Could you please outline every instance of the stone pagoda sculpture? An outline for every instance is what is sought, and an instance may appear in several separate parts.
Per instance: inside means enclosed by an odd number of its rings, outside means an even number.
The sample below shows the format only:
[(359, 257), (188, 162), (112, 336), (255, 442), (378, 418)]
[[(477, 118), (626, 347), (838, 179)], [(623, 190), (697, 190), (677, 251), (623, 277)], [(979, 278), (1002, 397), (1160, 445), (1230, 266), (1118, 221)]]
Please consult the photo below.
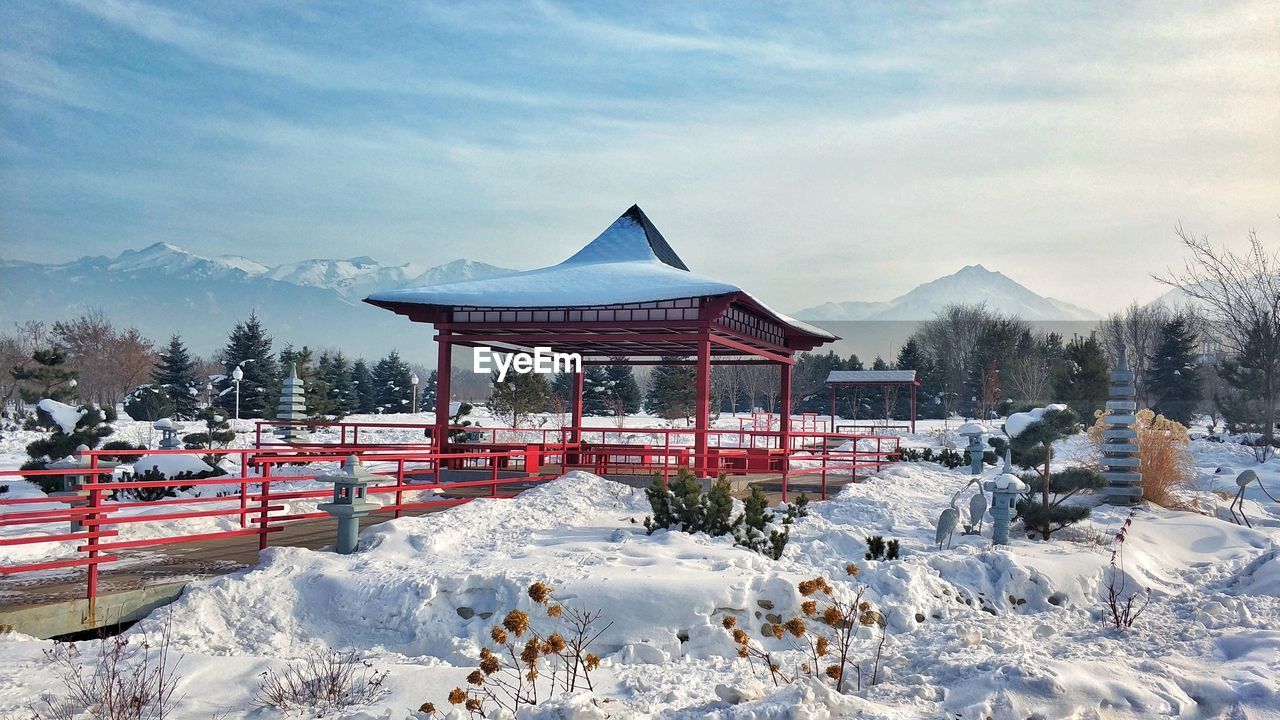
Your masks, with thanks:
[(1137, 431), (1135, 374), (1127, 367), (1125, 352), (1122, 348), (1118, 364), (1110, 374), (1111, 386), (1104, 416), (1102, 474), (1108, 483), (1103, 492), (1108, 503), (1118, 505), (1134, 504), (1140, 500), (1142, 495), (1138, 435)]
[[(304, 394), (304, 383), (298, 376), (296, 366), (291, 364), (289, 376), (284, 380), (276, 416), (278, 420), (303, 422), (307, 421), (307, 415)], [(297, 443), (306, 442), (309, 436), (306, 426), (282, 425), (277, 427), (276, 434), (281, 440), (290, 443)]]

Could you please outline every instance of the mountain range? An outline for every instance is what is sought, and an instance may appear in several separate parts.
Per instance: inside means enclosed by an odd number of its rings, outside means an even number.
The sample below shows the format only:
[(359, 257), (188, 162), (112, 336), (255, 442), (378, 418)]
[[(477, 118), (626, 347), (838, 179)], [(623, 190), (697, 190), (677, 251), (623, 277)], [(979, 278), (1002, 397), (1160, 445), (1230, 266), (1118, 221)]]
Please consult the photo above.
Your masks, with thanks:
[(796, 311), (793, 315), (800, 319), (815, 321), (915, 321), (931, 319), (937, 311), (952, 303), (974, 304), (983, 303), (988, 309), (1010, 315), (1016, 315), (1030, 322), (1055, 321), (1088, 321), (1101, 319), (1097, 313), (1068, 303), (1039, 295), (1001, 273), (978, 265), (969, 265), (954, 273), (920, 285), (907, 293), (888, 301), (862, 301), (830, 302)]
[(419, 362), (431, 358), (433, 330), (360, 302), (370, 292), (506, 274), (513, 270), (464, 259), (428, 268), (412, 264), (383, 265), (366, 256), (347, 259), (316, 259), (270, 267), (241, 256), (201, 256), (165, 242), (139, 250), (128, 250), (114, 258), (90, 255), (62, 265), (0, 260), (0, 324), (7, 332), (15, 321), (70, 319), (90, 309), (100, 309), (117, 325), (137, 327), (145, 335), (160, 343), (177, 331), (195, 353), (208, 354), (223, 346), (232, 327), (255, 312), (278, 341), (318, 348), (338, 347), (349, 354), (377, 358), (394, 348)]
[[(396, 348), (412, 360), (431, 364), (433, 330), (359, 301), (374, 291), (413, 287), (506, 274), (515, 271), (463, 258), (434, 267), (411, 264), (385, 265), (367, 256), (344, 259), (312, 259), (270, 267), (243, 256), (202, 256), (164, 242), (139, 250), (128, 250), (116, 257), (88, 256), (61, 265), (0, 260), (0, 329), (9, 330), (14, 322), (70, 319), (92, 309), (101, 309), (116, 325), (133, 326), (160, 344), (177, 331), (195, 353), (210, 354), (223, 346), (232, 327), (255, 312), (281, 345), (340, 348), (350, 355), (377, 358)], [(884, 302), (855, 301), (823, 304), (793, 313), (796, 317), (821, 323), (827, 322), (929, 319), (948, 303), (984, 303), (990, 308), (1035, 322), (1057, 320), (1091, 321), (1099, 318), (1092, 311), (1038, 295), (1000, 273), (975, 265), (922, 285), (897, 298)]]

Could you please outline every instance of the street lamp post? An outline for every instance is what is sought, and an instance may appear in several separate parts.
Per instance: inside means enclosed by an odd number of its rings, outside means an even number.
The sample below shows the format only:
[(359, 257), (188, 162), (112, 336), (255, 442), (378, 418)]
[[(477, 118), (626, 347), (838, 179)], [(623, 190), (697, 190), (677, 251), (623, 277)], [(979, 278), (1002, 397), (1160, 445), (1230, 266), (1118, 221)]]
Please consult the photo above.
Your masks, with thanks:
[(415, 373), (411, 375), (410, 381), (412, 388), (412, 400), (411, 413), (416, 414), (417, 410), (417, 404), (418, 394), (417, 387), (420, 381), (419, 377)]
[(235, 389), (235, 418), (238, 422), (240, 418), (240, 384), (244, 376), (243, 370), (238, 364), (233, 370), (231, 374)]
[(205, 389), (206, 393), (206, 407), (210, 407), (212, 404), (212, 399), (213, 386), (211, 382), (207, 382)]

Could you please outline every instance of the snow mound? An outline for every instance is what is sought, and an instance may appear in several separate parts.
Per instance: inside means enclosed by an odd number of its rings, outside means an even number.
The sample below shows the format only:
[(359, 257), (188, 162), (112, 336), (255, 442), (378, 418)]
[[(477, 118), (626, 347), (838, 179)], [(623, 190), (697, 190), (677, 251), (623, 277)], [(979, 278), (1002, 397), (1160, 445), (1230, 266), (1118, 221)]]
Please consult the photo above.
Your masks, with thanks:
[(1011, 437), (1017, 437), (1029, 427), (1042, 419), (1045, 412), (1067, 410), (1068, 406), (1064, 404), (1052, 404), (1045, 407), (1037, 408), (1024, 412), (1011, 414), (1007, 419), (1005, 425), (1006, 433)]
[(212, 467), (194, 455), (170, 454), (143, 455), (134, 464), (134, 472), (139, 475), (153, 469), (158, 471), (168, 479), (184, 472), (189, 472), (196, 474), (213, 471)]

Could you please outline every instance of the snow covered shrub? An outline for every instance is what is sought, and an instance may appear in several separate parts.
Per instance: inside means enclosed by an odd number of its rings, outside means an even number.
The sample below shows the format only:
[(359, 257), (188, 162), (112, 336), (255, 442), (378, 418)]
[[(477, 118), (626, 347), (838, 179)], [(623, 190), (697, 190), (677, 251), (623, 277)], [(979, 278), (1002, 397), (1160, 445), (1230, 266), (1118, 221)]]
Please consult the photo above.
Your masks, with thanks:
[(172, 400), (161, 388), (148, 384), (138, 386), (124, 398), (123, 406), (125, 413), (134, 420), (152, 422), (164, 417), (171, 417), (174, 413), (174, 408)]
[[(102, 451), (143, 451), (148, 450), (146, 446), (140, 444), (136, 445), (126, 441), (112, 441), (104, 444), (101, 448)], [(117, 455), (111, 454), (106, 454), (99, 456), (104, 460), (116, 462), (129, 462), (137, 458), (137, 454), (135, 453)]]
[(95, 449), (103, 439), (112, 434), (113, 430), (110, 424), (117, 419), (113, 409), (94, 406), (82, 406), (76, 408), (47, 399), (41, 401), (37, 407), (36, 420), (38, 427), (50, 431), (48, 436), (27, 444), (27, 454), (34, 460), (55, 461), (71, 455), (80, 444)]
[(10, 490), (10, 485), (6, 484), (0, 484), (0, 495), (8, 493)]
[[(535, 582), (528, 587), (527, 594), (534, 603), (544, 608), (550, 628), (536, 629), (528, 613), (512, 609), (489, 633), (494, 648), (481, 647), (478, 667), (467, 676), (468, 688), (456, 687), (448, 696), (448, 703), (461, 706), (474, 718), (489, 717), (496, 708), (517, 716), (522, 707), (536, 705), (558, 695), (582, 689), (594, 690), (589, 673), (600, 667), (600, 659), (588, 649), (612, 626), (612, 622), (603, 623), (603, 610), (587, 610), (566, 605), (555, 596), (553, 588), (541, 582)], [(441, 716), (440, 711), (434, 703), (426, 702), (418, 709), (430, 717)]]
[(312, 710), (321, 715), (342, 709), (367, 705), (376, 701), (389, 691), (383, 684), (389, 675), (388, 671), (376, 671), (370, 662), (358, 658), (354, 650), (344, 653), (333, 650), (314, 650), (301, 660), (289, 663), (282, 669), (269, 669), (260, 674), (261, 681), (255, 702), (261, 707), (268, 707), (283, 711)]
[(464, 420), (463, 418), (471, 413), (473, 407), (470, 403), (461, 402), (455, 414), (451, 415), (449, 424), (451, 428), (458, 428), (449, 430), (449, 438), (450, 442), (461, 442), (466, 441), (467, 431), (459, 428), (470, 427), (474, 424), (471, 420)]
[(932, 448), (926, 447), (924, 448), (901, 448), (899, 452), (888, 457), (890, 462), (904, 461), (909, 462), (934, 462), (950, 469), (970, 464), (969, 454), (967, 450), (962, 454), (953, 449), (945, 448), (935, 454)]
[(868, 551), (864, 557), (868, 560), (893, 560), (899, 558), (900, 550), (900, 541), (895, 539), (886, 542), (882, 535), (875, 535), (867, 538)]
[(182, 437), (185, 449), (204, 449), (225, 448), (237, 437), (225, 417), (218, 413), (217, 409), (213, 407), (207, 407), (200, 411), (196, 418), (204, 422), (205, 428), (204, 432), (188, 434)]
[[(767, 671), (775, 686), (793, 682), (801, 677), (824, 678), (834, 684), (839, 693), (851, 684), (856, 691), (878, 683), (881, 655), (887, 636), (887, 617), (875, 609), (864, 598), (867, 586), (860, 586), (850, 595), (845, 591), (838, 592), (823, 576), (799, 582), (797, 588), (802, 597), (801, 614), (784, 622), (766, 623), (761, 630), (762, 640), (753, 639), (747, 631), (737, 626), (737, 620), (732, 614), (722, 617), (722, 626), (732, 634), (740, 658), (747, 659), (754, 673), (757, 663)], [(784, 667), (783, 662), (766, 648), (763, 642), (788, 640), (792, 649), (800, 651), (802, 659), (790, 668)], [(846, 566), (847, 575), (856, 576), (860, 570), (851, 563)]]
[(1074, 467), (1052, 473), (1048, 482), (1049, 501), (1047, 506), (1044, 502), (1044, 475), (1035, 473), (1024, 474), (1021, 479), (1028, 485), (1028, 490), (1016, 504), (1016, 515), (1021, 518), (1028, 529), (1041, 533), (1043, 539), (1066, 527), (1089, 517), (1091, 510), (1088, 505), (1066, 504), (1067, 500), (1083, 490), (1096, 490), (1105, 487), (1106, 481), (1097, 471), (1083, 467)]
[[(1164, 507), (1175, 507), (1179, 502), (1175, 491), (1187, 488), (1195, 478), (1196, 472), (1193, 457), (1189, 449), (1190, 438), (1188, 429), (1180, 423), (1160, 415), (1149, 409), (1144, 409), (1136, 413), (1140, 466), (1142, 481), (1143, 499)], [(1088, 431), (1089, 438), (1100, 454), (1103, 443), (1103, 432), (1105, 428), (1103, 413), (1099, 412), (1095, 423)]]
[(81, 652), (74, 643), (58, 644), (44, 653), (52, 672), (64, 688), (62, 696), (44, 699), (45, 708), (35, 712), (35, 718), (47, 717), (51, 720), (67, 720), (88, 715), (96, 720), (162, 720), (170, 715), (173, 708), (173, 693), (178, 681), (176, 670), (180, 660), (171, 662), (169, 656), (170, 627), (166, 624), (156, 645), (143, 638), (120, 635), (99, 640), (99, 652), (88, 667), (84, 665)]
[(176, 497), (176, 493), (191, 489), (193, 485), (182, 485), (181, 481), (207, 478), (227, 474), (220, 468), (204, 472), (183, 471), (168, 477), (156, 467), (152, 467), (141, 473), (125, 473), (120, 477), (119, 482), (165, 482), (164, 486), (118, 489), (111, 493), (110, 499), (126, 501), (151, 502), (172, 497)]
[(733, 499), (729, 484), (723, 472), (705, 494), (693, 473), (687, 468), (682, 468), (665, 488), (661, 474), (655, 473), (654, 480), (646, 492), (653, 514), (645, 518), (644, 525), (649, 534), (661, 529), (707, 534), (713, 537), (732, 535), (737, 544), (776, 559), (780, 558), (789, 536), (789, 526), (798, 518), (807, 515), (808, 496), (802, 495), (795, 500), (770, 511), (767, 498), (761, 488), (753, 486), (750, 496), (744, 501), (742, 514), (733, 519)]
[(1134, 606), (1139, 594), (1137, 590), (1125, 597), (1127, 578), (1123, 566), (1123, 552), (1127, 531), (1131, 526), (1137, 509), (1130, 511), (1122, 527), (1115, 537), (1109, 565), (1106, 603), (1111, 623), (1117, 629), (1131, 628), (1150, 602), (1150, 593), (1148, 590), (1140, 605)]

